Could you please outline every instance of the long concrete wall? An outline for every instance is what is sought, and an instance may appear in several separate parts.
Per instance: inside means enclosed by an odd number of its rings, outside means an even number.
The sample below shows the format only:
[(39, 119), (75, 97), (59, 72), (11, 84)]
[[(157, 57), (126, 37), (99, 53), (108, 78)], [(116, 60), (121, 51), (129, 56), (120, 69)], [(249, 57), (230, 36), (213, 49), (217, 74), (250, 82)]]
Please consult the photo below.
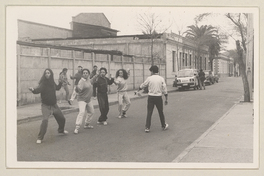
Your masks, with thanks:
[[(131, 73), (128, 82), (128, 90), (137, 89), (142, 82), (150, 75), (149, 69), (151, 65), (147, 58), (130, 56), (116, 55), (111, 54), (110, 52), (102, 54), (98, 53), (81, 51), (80, 49), (72, 50), (57, 47), (37, 46), (17, 44), (17, 98), (18, 106), (23, 105), (40, 102), (40, 95), (36, 95), (31, 93), (28, 89), (28, 87), (33, 87), (37, 86), (40, 79), (43, 73), (46, 68), (50, 68), (53, 70), (55, 82), (58, 83), (59, 74), (63, 68), (69, 68), (67, 73), (70, 84), (71, 82), (70, 91), (71, 95), (74, 83), (69, 77), (75, 74), (79, 65), (83, 66), (83, 68), (88, 68), (91, 72), (93, 65), (97, 65), (98, 68), (103, 67), (107, 68), (109, 74), (110, 74), (114, 77), (118, 69), (122, 68), (126, 69), (129, 68)], [(160, 68), (160, 75), (165, 77), (165, 73), (166, 67), (165, 63), (156, 63)], [(62, 88), (60, 91), (57, 91), (57, 100), (63, 99), (65, 92)], [(111, 84), (110, 89), (111, 93), (116, 93), (116, 86)]]

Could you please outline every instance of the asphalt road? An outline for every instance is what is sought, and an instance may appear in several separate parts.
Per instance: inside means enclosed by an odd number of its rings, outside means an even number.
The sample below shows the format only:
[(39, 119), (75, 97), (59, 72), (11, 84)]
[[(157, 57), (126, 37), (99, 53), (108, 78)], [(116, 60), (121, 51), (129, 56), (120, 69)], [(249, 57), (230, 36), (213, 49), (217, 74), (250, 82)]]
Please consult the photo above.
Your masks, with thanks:
[(17, 125), (17, 155), (18, 161), (41, 161), (96, 162), (171, 162), (187, 147), (198, 138), (239, 100), (243, 94), (243, 88), (241, 78), (226, 78), (213, 85), (206, 86), (206, 90), (175, 91), (169, 94), (169, 104), (164, 106), (164, 110), (166, 121), (169, 125), (168, 131), (162, 131), (157, 110), (155, 108), (152, 117), (152, 123), (150, 133), (145, 133), (144, 129), (146, 117), (146, 110), (147, 100), (146, 98), (134, 100), (127, 114), (129, 118), (117, 119), (117, 105), (110, 106), (109, 117), (107, 126), (97, 125), (96, 123), (99, 113), (98, 109), (95, 110), (95, 115), (92, 122), (94, 129), (81, 129), (78, 135), (73, 134), (77, 112), (66, 115), (66, 125), (65, 129), (69, 131), (69, 135), (61, 136), (57, 134), (57, 124), (53, 117), (50, 119), (47, 133), (42, 144), (35, 144), (41, 121), (34, 121)]

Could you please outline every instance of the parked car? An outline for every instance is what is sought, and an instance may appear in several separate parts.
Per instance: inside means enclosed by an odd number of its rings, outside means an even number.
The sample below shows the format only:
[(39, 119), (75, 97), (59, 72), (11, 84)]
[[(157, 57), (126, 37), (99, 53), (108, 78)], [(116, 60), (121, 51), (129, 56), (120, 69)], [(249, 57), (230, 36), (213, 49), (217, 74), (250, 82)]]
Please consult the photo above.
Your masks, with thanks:
[(205, 85), (210, 85), (215, 83), (215, 79), (211, 70), (204, 70), (205, 76), (205, 82), (204, 80)]
[(175, 76), (174, 87), (178, 87), (180, 89), (187, 89), (191, 88), (198, 89), (198, 80), (197, 76), (198, 74), (198, 70), (196, 69), (183, 69), (178, 71), (178, 75)]

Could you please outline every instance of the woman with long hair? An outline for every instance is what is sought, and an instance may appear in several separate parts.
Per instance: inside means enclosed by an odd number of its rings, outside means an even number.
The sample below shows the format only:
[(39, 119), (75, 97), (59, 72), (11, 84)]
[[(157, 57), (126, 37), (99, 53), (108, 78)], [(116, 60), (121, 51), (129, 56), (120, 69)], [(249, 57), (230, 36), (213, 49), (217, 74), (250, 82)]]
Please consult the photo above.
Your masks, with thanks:
[(94, 81), (98, 75), (95, 75), (91, 80), (90, 77), (90, 71), (86, 68), (82, 70), (82, 77), (78, 83), (78, 84), (76, 87), (78, 105), (79, 105), (79, 113), (76, 119), (76, 126), (74, 132), (76, 134), (78, 134), (83, 121), (83, 119), (86, 115), (84, 129), (93, 129), (93, 127), (91, 124), (90, 126), (91, 122), (94, 112), (94, 109), (93, 104), (91, 100), (91, 98), (93, 95), (93, 88), (92, 83), (93, 85)]
[(53, 115), (55, 118), (59, 126), (58, 131), (58, 132), (63, 134), (67, 134), (68, 132), (64, 130), (65, 124), (65, 118), (57, 104), (56, 91), (56, 90), (60, 90), (61, 86), (62, 86), (62, 82), (61, 82), (57, 85), (54, 80), (54, 75), (52, 70), (48, 68), (44, 70), (44, 72), (39, 82), (39, 86), (35, 88), (31, 87), (29, 89), (32, 93), (37, 94), (41, 93), (41, 102), (42, 100), (41, 108), (43, 117), (42, 118), (42, 122), (40, 127), (40, 131), (38, 135), (37, 143), (41, 143), (47, 130), (49, 117)]
[(115, 79), (116, 78), (114, 82), (117, 86), (117, 93), (118, 105), (118, 109), (119, 113), (118, 118), (122, 118), (127, 117), (126, 113), (129, 108), (131, 103), (127, 91), (128, 86), (127, 85), (127, 80), (130, 75), (130, 73), (129, 68), (127, 72), (125, 69), (119, 69), (116, 73)]

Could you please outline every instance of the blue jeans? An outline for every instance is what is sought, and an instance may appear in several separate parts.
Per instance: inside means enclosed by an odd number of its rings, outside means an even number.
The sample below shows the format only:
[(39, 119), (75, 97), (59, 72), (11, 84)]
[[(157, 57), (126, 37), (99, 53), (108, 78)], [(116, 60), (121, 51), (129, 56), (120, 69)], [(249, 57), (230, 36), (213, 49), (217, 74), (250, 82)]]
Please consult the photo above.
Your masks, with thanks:
[(42, 122), (40, 128), (39, 135), (38, 133), (38, 138), (39, 140), (43, 140), (44, 136), (46, 133), (48, 125), (48, 118), (53, 115), (55, 118), (59, 126), (58, 131), (60, 133), (64, 132), (65, 120), (66, 122), (65, 118), (57, 104), (53, 105), (54, 106), (47, 105), (42, 103), (41, 105), (42, 115), (43, 115)]
[(161, 123), (161, 125), (164, 129), (165, 125), (165, 119), (163, 111), (163, 105), (162, 96), (148, 96), (147, 113), (146, 125), (144, 126), (149, 129), (150, 129), (151, 123), (151, 119), (154, 107), (156, 105), (159, 115)]

